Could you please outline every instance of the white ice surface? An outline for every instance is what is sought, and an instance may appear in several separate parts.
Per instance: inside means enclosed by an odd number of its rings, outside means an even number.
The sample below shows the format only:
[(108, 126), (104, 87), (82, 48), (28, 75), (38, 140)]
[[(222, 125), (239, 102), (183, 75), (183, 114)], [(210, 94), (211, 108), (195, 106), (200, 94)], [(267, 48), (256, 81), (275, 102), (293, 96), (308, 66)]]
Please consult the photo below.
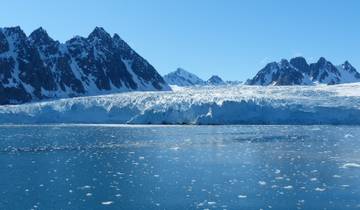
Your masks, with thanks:
[(328, 86), (324, 85), (312, 86), (250, 86), (242, 85), (238, 86), (198, 87), (177, 88), (173, 91), (155, 92), (134, 92), (97, 96), (82, 97), (18, 105), (0, 106), (0, 123), (118, 123), (143, 124), (265, 124), (360, 124), (360, 83)]

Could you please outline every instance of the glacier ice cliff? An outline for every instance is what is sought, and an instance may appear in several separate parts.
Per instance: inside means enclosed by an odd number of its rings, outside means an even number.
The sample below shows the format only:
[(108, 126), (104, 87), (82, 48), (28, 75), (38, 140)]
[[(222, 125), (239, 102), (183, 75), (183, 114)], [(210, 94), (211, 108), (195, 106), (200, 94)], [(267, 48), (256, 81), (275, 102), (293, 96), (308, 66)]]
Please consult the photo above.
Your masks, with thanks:
[(133, 124), (333, 124), (356, 125), (360, 124), (360, 83), (328, 86), (324, 85), (312, 86), (252, 86), (242, 85), (238, 86), (200, 87), (188, 87), (177, 89), (176, 91), (132, 92), (98, 96), (91, 96), (71, 98), (17, 105), (6, 105), (0, 106), (0, 123), (110, 123)]

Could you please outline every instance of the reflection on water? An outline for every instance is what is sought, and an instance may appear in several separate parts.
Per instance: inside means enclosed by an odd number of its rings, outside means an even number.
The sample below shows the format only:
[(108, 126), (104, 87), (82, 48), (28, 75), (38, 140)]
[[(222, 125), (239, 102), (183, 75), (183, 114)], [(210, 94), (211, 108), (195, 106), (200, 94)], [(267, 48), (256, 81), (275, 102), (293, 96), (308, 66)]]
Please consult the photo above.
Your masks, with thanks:
[(338, 126), (106, 126), (52, 125), (50, 126), (0, 126), (0, 209), (272, 209), (360, 209), (360, 127)]

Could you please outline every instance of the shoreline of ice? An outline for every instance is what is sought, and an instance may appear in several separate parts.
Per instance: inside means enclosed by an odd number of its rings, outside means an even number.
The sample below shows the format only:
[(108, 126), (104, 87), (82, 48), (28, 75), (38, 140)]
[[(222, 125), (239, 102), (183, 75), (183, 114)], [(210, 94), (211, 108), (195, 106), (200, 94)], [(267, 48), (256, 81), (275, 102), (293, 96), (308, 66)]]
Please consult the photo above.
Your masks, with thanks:
[(0, 124), (7, 124), (85, 123), (90, 124), (94, 123), (115, 124), (190, 124), (199, 125), (204, 124), (208, 125), (227, 124), (279, 124), (312, 125), (325, 124), (360, 125), (360, 83), (328, 86), (324, 85), (310, 86), (250, 86), (245, 85), (233, 86), (178, 88), (174, 91), (156, 92), (135, 92), (62, 99), (52, 101), (38, 102), (20, 105), (10, 105), (0, 106)]

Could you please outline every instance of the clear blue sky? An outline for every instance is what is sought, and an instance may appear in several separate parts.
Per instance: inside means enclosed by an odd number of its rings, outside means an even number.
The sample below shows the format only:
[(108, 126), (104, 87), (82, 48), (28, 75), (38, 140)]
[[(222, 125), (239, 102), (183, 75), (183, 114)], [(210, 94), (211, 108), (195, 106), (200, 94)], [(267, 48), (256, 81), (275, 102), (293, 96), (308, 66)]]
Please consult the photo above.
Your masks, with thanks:
[(27, 34), (40, 26), (44, 27), (53, 38), (63, 42), (75, 35), (87, 36), (95, 26), (102, 26), (111, 34), (116, 32), (140, 54), (148, 60), (162, 74), (172, 71), (178, 67), (183, 67), (205, 79), (216, 73), (227, 80), (233, 79), (244, 80), (252, 76), (269, 61), (301, 55), (310, 60), (316, 60), (322, 55), (338, 65), (347, 59), (360, 70), (360, 0), (263, 0), (251, 0), (247, 1), (237, 0), (97, 0), (63, 0), (59, 1), (31, 0), (6, 0), (1, 2), (0, 23), (1, 27), (20, 25)]

